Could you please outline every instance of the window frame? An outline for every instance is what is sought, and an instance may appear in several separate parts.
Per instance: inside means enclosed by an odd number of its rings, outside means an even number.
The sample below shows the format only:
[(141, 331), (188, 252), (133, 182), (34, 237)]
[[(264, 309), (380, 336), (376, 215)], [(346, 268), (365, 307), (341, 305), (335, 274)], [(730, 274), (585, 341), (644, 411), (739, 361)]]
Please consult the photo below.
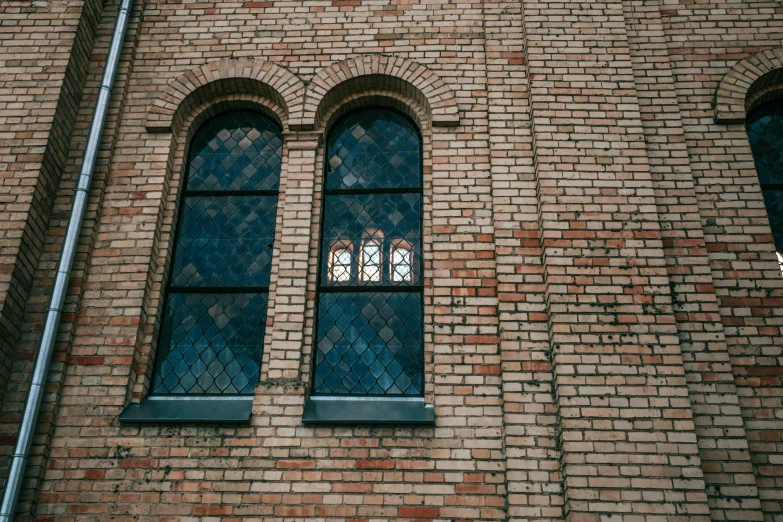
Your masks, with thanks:
[[(180, 233), (184, 216), (184, 208), (189, 197), (276, 197), (275, 214), (279, 211), (279, 198), (281, 191), (281, 178), (278, 179), (277, 190), (266, 189), (238, 190), (189, 190), (189, 171), (191, 166), (193, 150), (196, 139), (203, 130), (215, 120), (230, 114), (253, 114), (271, 123), (276, 129), (281, 142), (281, 174), (284, 160), (285, 140), (282, 127), (277, 119), (259, 110), (239, 108), (226, 110), (211, 115), (203, 121), (189, 137), (184, 158), (182, 175), (176, 203), (176, 218), (172, 226), (170, 242), (171, 246), (166, 265), (166, 280), (161, 293), (161, 313), (158, 333), (152, 351), (155, 355), (152, 365), (148, 397), (157, 399), (168, 398), (178, 398), (184, 400), (223, 398), (227, 399), (248, 397), (252, 399), (254, 393), (155, 393), (154, 388), (156, 375), (159, 370), (162, 335), (171, 296), (177, 294), (265, 294), (267, 300), (264, 323), (268, 320), (269, 306), (270, 281), (265, 285), (223, 287), (219, 286), (199, 286), (190, 287), (173, 285), (174, 273), (174, 264), (177, 254)], [(261, 378), (265, 340), (267, 332), (264, 327), (264, 336), (260, 339), (261, 349), (261, 358), (259, 362), (259, 383)], [(273, 235), (273, 251), (275, 237), (277, 233), (277, 215), (274, 215), (275, 229)], [(270, 277), (272, 270), (270, 258)]]
[[(349, 424), (366, 420), (378, 423), (395, 422), (395, 418), (405, 423), (434, 422), (433, 408), (429, 405), (421, 420), (420, 415), (411, 420), (402, 419), (410, 410), (405, 401), (421, 402), (420, 406), (424, 407), (424, 397), (426, 393), (425, 336), (424, 233), (425, 200), (424, 181), (424, 138), (420, 125), (406, 114), (392, 107), (376, 104), (350, 109), (329, 124), (324, 134), (323, 149), (320, 220), (317, 232), (317, 265), (314, 301), (311, 372), (309, 377), (310, 393), (309, 404), (325, 399), (351, 404), (363, 410), (366, 404), (374, 403), (378, 412), (365, 420), (366, 414), (358, 413), (359, 419), (355, 419), (349, 414), (347, 418), (335, 409), (323, 418), (318, 415), (308, 415), (307, 407), (304, 416), (305, 423), (326, 423)], [(421, 351), (419, 358), (420, 371), (419, 395), (357, 394), (317, 393), (315, 387), (317, 369), (318, 335), (320, 319), (320, 298), (323, 293), (342, 293), (363, 293), (378, 292), (418, 294), (420, 299)], [(384, 281), (384, 272), (387, 258), (391, 264), (393, 246), (388, 238), (384, 237), (381, 244), (389, 244), (389, 253), (381, 247), (381, 284), (358, 284), (361, 272), (361, 259), (363, 242), (376, 238), (374, 234), (367, 237), (344, 238), (339, 241), (348, 243), (353, 254), (351, 278), (346, 283), (333, 281), (330, 286), (323, 285), (324, 269), (331, 273), (328, 261), (324, 262), (324, 237), (326, 219), (327, 197), (343, 195), (384, 195), (389, 194), (418, 194), (420, 198), (419, 227), (421, 272), (418, 279), (410, 284), (392, 281), (391, 269), (389, 265), (388, 283)], [(347, 119), (358, 113), (375, 110), (388, 111), (404, 119), (416, 133), (419, 148), (418, 187), (414, 188), (327, 189), (330, 152), (329, 142), (333, 132)], [(412, 279), (416, 275), (411, 265)], [(411, 259), (415, 250), (411, 248)]]
[[(759, 174), (756, 162), (756, 155), (750, 139), (750, 127), (760, 119), (772, 112), (769, 108), (778, 107), (779, 116), (783, 119), (783, 98), (776, 98), (774, 99), (765, 101), (751, 108), (747, 113), (745, 120), (745, 131), (751, 151), (751, 155), (753, 162), (762, 198), (764, 202), (764, 209), (771, 232), (773, 236), (773, 244), (781, 272), (783, 275), (783, 247), (779, 250), (774, 238), (775, 234), (772, 229), (773, 227), (764, 195), (765, 191), (783, 190), (783, 183), (763, 183)], [(762, 116), (758, 116), (761, 112)]]

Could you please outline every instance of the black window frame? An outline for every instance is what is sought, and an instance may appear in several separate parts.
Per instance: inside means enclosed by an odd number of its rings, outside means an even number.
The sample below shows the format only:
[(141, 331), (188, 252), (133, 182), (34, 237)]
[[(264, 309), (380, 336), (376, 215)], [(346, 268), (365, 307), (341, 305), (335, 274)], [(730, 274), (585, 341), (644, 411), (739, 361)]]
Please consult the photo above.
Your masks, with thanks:
[[(150, 398), (179, 398), (183, 399), (208, 398), (252, 398), (254, 392), (240, 393), (161, 393), (154, 390), (156, 376), (159, 371), (162, 337), (171, 296), (179, 294), (243, 294), (266, 295), (263, 322), (265, 326), (268, 319), (269, 285), (237, 286), (178, 286), (173, 284), (174, 274), (174, 267), (185, 208), (188, 198), (199, 197), (273, 197), (277, 200), (274, 205), (275, 213), (272, 217), (275, 224), (272, 236), (273, 241), (272, 250), (274, 250), (274, 239), (277, 233), (276, 227), (280, 190), (280, 177), (284, 159), (285, 141), (282, 127), (276, 119), (262, 111), (250, 109), (235, 109), (220, 112), (209, 117), (194, 131), (189, 140), (184, 164), (180, 191), (178, 195), (176, 221), (172, 228), (170, 257), (167, 266), (167, 279), (162, 296), (163, 305), (161, 309), (160, 327), (154, 350), (155, 355), (149, 393)], [(251, 114), (267, 121), (276, 131), (281, 142), (280, 153), (281, 168), (278, 174), (277, 189), (252, 189), (223, 190), (215, 189), (189, 190), (189, 173), (193, 159), (193, 149), (201, 132), (216, 120), (233, 114)], [(260, 381), (264, 344), (266, 336), (266, 327), (264, 326), (264, 334), (260, 340), (261, 351), (258, 363), (258, 377)], [(225, 402), (221, 407), (234, 408), (233, 403)], [(270, 258), (270, 277), (272, 267)]]
[[(367, 420), (382, 421), (394, 418), (400, 412), (391, 411), (384, 399), (423, 399), (425, 392), (425, 364), (424, 261), (424, 141), (420, 126), (410, 117), (399, 110), (381, 105), (371, 105), (347, 111), (332, 123), (325, 134), (323, 154), (320, 220), (318, 232), (318, 247), (316, 287), (314, 303), (314, 320), (310, 385), (311, 404), (313, 398), (341, 398), (349, 401), (363, 398), (372, 399), (381, 399), (375, 404), (381, 404), (380, 411), (376, 412), (380, 417)], [(420, 299), (421, 351), (419, 358), (420, 372), (419, 395), (407, 395), (339, 393), (320, 393), (316, 391), (317, 356), (318, 350), (318, 334), (320, 319), (320, 296), (325, 293), (363, 293), (361, 292), (417, 293)], [(348, 195), (418, 194), (421, 202), (419, 215), (419, 253), (420, 273), (416, 275), (412, 266), (412, 277), (419, 277), (413, 284), (397, 284), (359, 285), (351, 281), (346, 284), (323, 285), (324, 270), (329, 270), (327, 261), (325, 262), (324, 241), (327, 201), (328, 196)], [(417, 135), (419, 148), (418, 187), (414, 188), (340, 189), (329, 189), (327, 179), (329, 170), (330, 140), (332, 133), (342, 125), (344, 121), (358, 113), (369, 111), (385, 111), (393, 113), (406, 121)], [(334, 421), (338, 423), (353, 423), (355, 419), (344, 421), (334, 418), (309, 417), (305, 411), (305, 422)], [(352, 256), (352, 266), (356, 267), (352, 279), (359, 277), (358, 261), (359, 254)], [(354, 250), (362, 245), (362, 237), (351, 239)], [(432, 412), (428, 410), (426, 423), (431, 421)], [(382, 266), (388, 264), (381, 259)]]

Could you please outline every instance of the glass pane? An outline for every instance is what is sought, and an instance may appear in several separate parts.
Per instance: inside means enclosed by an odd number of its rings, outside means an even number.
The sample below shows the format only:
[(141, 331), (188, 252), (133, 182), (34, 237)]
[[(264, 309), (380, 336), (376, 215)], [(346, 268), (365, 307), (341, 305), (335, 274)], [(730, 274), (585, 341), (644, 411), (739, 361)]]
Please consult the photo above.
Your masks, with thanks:
[(763, 106), (752, 113), (748, 119), (747, 127), (749, 139), (759, 179), (761, 184), (783, 184), (783, 103), (771, 103)]
[(361, 265), (361, 272), (360, 276), (362, 281), (371, 282), (381, 282), (381, 241), (377, 239), (362, 240)]
[(280, 130), (272, 120), (255, 113), (235, 112), (221, 115), (215, 118), (202, 128), (194, 138), (192, 144), (187, 187), (188, 191), (199, 190), (277, 190), (279, 185), (283, 142)]
[(378, 109), (355, 112), (339, 122), (331, 132), (328, 140), (327, 189), (343, 189), (416, 188), (421, 187), (421, 171), (420, 138), (413, 124), (401, 115), (389, 110)]
[(357, 395), (419, 395), (423, 394), (422, 349), (422, 296), (418, 293), (402, 293), (374, 292), (346, 293), (341, 292), (324, 294), (319, 297), (319, 312), (316, 360), (315, 393)]
[(161, 337), (152, 392), (158, 394), (252, 394), (254, 386), (258, 383), (262, 355), (267, 303), (267, 294), (181, 294), (169, 295)]
[(332, 247), (329, 271), (331, 280), (335, 282), (346, 282), (351, 280), (351, 271), (352, 255), (349, 248), (344, 248), (344, 244), (341, 242)]
[(767, 212), (776, 248), (778, 252), (783, 252), (783, 190), (768, 190), (763, 191)]
[[(392, 246), (404, 242), (413, 246), (413, 277), (403, 281), (415, 285), (419, 280), (420, 269), (419, 265), (421, 196), (417, 194), (349, 194), (347, 195), (331, 195), (325, 198), (325, 216), (322, 240), (323, 263), (322, 272), (322, 285), (336, 284), (329, 276), (329, 254), (334, 250), (335, 246), (344, 244), (347, 238), (353, 238), (358, 244), (350, 253), (351, 257), (364, 255), (365, 259), (354, 259), (352, 264), (358, 267), (367, 266), (367, 271), (362, 270), (363, 277), (352, 277), (350, 284), (369, 285), (386, 285), (395, 283), (390, 279), (388, 263)], [(360, 247), (367, 241), (380, 245), (380, 252)], [(381, 278), (377, 277), (377, 265), (382, 265)]]
[(186, 198), (183, 207), (172, 272), (171, 285), (178, 287), (207, 287), (268, 286), (274, 237), (277, 201), (277, 196), (199, 196)]
[(395, 282), (411, 282), (413, 273), (413, 253), (411, 247), (407, 243), (401, 242), (392, 246), (391, 263), (391, 279)]

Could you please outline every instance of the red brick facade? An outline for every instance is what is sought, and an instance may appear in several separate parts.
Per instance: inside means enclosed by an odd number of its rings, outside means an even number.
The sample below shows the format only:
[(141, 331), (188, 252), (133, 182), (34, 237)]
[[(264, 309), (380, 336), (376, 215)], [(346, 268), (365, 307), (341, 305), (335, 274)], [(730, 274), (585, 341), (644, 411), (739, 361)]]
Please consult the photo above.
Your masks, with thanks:
[[(47, 390), (19, 509), (19, 520), (62, 521), (262, 520), (272, 522), (468, 521), (567, 522), (783, 521), (783, 283), (744, 124), (748, 108), (783, 93), (783, 3), (776, 1), (613, 0), (567, 3), (544, 0), (352, 0), (197, 2), (139, 0), (135, 2), (115, 84)], [(306, 426), (301, 422), (313, 371), (314, 306), (326, 131), (347, 110), (379, 104), (405, 112), (420, 126), (424, 150), (425, 400), (435, 406), (436, 426)], [(281, 122), (285, 143), (263, 363), (249, 426), (120, 426), (118, 414), (149, 392), (186, 150), (195, 129), (210, 117), (231, 108), (258, 108)], [(118, 2), (23, 0), (0, 3), (0, 183), (0, 326), (0, 451), (7, 457), (12, 450)]]

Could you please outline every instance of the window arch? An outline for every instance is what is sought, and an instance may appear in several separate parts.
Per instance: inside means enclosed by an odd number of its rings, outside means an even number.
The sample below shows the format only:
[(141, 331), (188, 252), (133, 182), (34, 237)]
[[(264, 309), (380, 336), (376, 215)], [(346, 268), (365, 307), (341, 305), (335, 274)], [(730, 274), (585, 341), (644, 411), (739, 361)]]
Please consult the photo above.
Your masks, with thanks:
[(417, 127), (405, 116), (383, 107), (351, 111), (335, 123), (327, 137), (318, 285), (316, 349), (313, 395), (423, 396), (423, 329), (422, 240), (422, 141)]
[(759, 180), (763, 195), (779, 261), (783, 271), (783, 114), (783, 100), (777, 100), (760, 106), (752, 111), (748, 116), (746, 124), (749, 139)]
[(263, 345), (283, 146), (281, 128), (270, 119), (255, 112), (229, 112), (211, 119), (196, 133), (191, 142), (187, 168), (180, 204), (157, 356), (151, 391), (152, 395), (250, 395), (259, 379)]

